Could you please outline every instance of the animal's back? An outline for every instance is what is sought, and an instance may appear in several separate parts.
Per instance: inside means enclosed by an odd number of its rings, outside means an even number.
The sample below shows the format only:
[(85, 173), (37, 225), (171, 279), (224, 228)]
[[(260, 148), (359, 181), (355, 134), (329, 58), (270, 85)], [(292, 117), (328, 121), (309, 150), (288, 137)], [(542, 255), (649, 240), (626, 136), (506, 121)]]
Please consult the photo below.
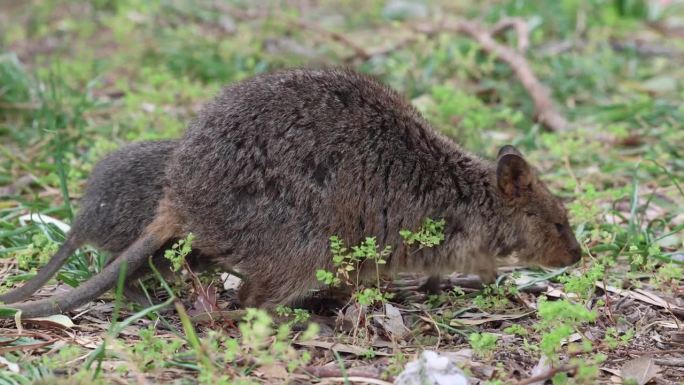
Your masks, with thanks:
[(296, 70), (260, 76), (228, 87), (202, 111), (197, 119), (189, 128), (167, 170), (171, 201), (187, 229), (196, 235), (196, 244), (205, 253), (221, 257), (230, 265), (261, 264), (261, 269), (293, 270), (301, 275), (315, 276), (315, 269), (329, 264), (328, 241), (330, 235), (338, 234), (350, 243), (357, 242), (365, 235), (377, 235), (382, 243), (397, 243), (400, 228), (414, 228), (425, 216), (438, 215), (437, 208), (451, 203), (434, 201), (456, 198), (439, 195), (440, 185), (449, 190), (455, 181), (468, 189), (469, 183), (456, 180), (467, 176), (445, 171), (444, 163), (459, 160), (472, 163), (473, 157), (462, 156), (457, 147), (434, 132), (412, 107), (400, 95), (366, 76), (339, 70)]
[(96, 165), (92, 172), (80, 203), (81, 209), (74, 225), (74, 230), (83, 240), (109, 252), (116, 253), (122, 251), (138, 237), (154, 216), (157, 205), (163, 194), (165, 164), (172, 155), (177, 141), (162, 141), (144, 142), (128, 145), (108, 155)]

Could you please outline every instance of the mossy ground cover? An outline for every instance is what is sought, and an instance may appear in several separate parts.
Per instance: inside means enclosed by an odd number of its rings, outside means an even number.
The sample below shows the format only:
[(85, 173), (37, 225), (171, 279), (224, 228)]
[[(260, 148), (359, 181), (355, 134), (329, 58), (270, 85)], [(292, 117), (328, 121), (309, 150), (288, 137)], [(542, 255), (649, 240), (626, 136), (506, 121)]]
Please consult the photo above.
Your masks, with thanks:
[[(282, 309), (272, 316), (250, 310), (241, 321), (222, 311), (235, 297), (216, 274), (197, 278), (186, 272), (185, 283), (150, 281), (151, 290), (175, 310), (156, 314), (155, 309), (135, 309), (113, 293), (71, 315), (72, 325), (63, 320), (36, 322), (19, 329), (10, 321), (0, 322), (0, 384), (55, 383), (272, 383), (389, 382), (422, 350), (448, 351), (474, 382), (494, 384), (520, 383), (539, 374), (557, 383), (613, 383), (629, 377), (637, 383), (680, 384), (684, 379), (684, 284), (684, 29), (684, 4), (680, 1), (613, 0), (408, 2), (401, 1), (257, 2), (102, 0), (89, 2), (52, 0), (28, 2), (8, 0), (0, 8), (0, 283), (4, 291), (28, 278), (53, 254), (64, 235), (56, 226), (23, 217), (34, 212), (69, 224), (90, 170), (103, 155), (127, 142), (178, 137), (200, 107), (223, 85), (259, 73), (297, 66), (345, 65), (376, 76), (410, 98), (436, 128), (474, 152), (492, 158), (501, 145), (513, 143), (525, 153), (552, 189), (567, 202), (573, 226), (586, 254), (580, 265), (561, 270), (501, 268), (497, 284), (481, 289), (471, 279), (453, 275), (443, 281), (443, 293), (429, 296), (415, 289), (425, 279), (406, 275), (377, 288), (361, 287), (343, 314), (308, 314), (296, 309)], [(509, 65), (484, 52), (471, 38), (454, 33), (420, 34), (414, 23), (436, 24), (443, 17), (477, 20), (489, 26), (506, 17), (520, 17), (529, 28), (529, 46), (525, 52), (533, 72), (548, 87), (559, 111), (572, 123), (567, 131), (551, 132), (535, 121), (532, 100)], [(84, 247), (37, 297), (73, 287), (102, 269), (108, 255)], [(439, 229), (433, 225), (405, 234), (423, 247), (438, 247)], [(361, 257), (381, 260), (386, 246), (369, 241), (357, 246)], [(337, 239), (330, 251), (345, 267), (354, 263)], [(499, 43), (516, 48), (518, 40), (513, 29), (497, 37)], [(168, 254), (178, 258), (188, 247), (185, 243)], [(201, 316), (208, 305), (214, 317)], [(312, 319), (319, 327), (305, 326)]]

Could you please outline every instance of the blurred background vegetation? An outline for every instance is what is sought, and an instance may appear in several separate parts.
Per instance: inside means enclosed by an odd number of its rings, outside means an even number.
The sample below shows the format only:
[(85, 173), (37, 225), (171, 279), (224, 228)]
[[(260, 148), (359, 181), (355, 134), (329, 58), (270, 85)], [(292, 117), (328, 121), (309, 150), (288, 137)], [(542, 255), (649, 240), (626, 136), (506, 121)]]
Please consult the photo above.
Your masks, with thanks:
[[(91, 167), (103, 155), (127, 142), (178, 137), (198, 110), (223, 85), (259, 73), (297, 66), (347, 66), (375, 75), (412, 100), (434, 126), (473, 151), (491, 158), (499, 146), (508, 142), (520, 146), (559, 195), (568, 200), (573, 223), (587, 250), (627, 256), (632, 269), (654, 273), (662, 267), (656, 263), (679, 264), (683, 259), (681, 231), (661, 238), (684, 223), (684, 193), (677, 182), (684, 179), (684, 0), (483, 0), (479, 1), (343, 0), (222, 1), (198, 0), (89, 0), (0, 0), (0, 183), (7, 191), (0, 199), (0, 259), (19, 259), (21, 269), (29, 272), (47, 260), (62, 236), (52, 227), (19, 224), (18, 218), (30, 210), (69, 221)], [(505, 17), (521, 17), (529, 27), (530, 44), (525, 53), (536, 75), (550, 90), (558, 108), (572, 123), (570, 130), (550, 133), (533, 120), (533, 103), (509, 66), (481, 50), (470, 38), (452, 32), (426, 36), (410, 28), (413, 21), (435, 23), (443, 17), (476, 20), (490, 26)], [(72, 285), (97, 271), (105, 258), (91, 249), (76, 256), (59, 277)], [(516, 47), (515, 30), (498, 37), (501, 44)]]
[[(472, 151), (491, 156), (501, 143), (515, 143), (527, 151), (551, 180), (556, 177), (565, 196), (598, 186), (600, 191), (627, 185), (635, 172), (648, 174), (650, 166), (634, 171), (632, 162), (647, 156), (681, 174), (684, 112), (683, 101), (684, 6), (680, 0), (599, 0), (415, 1), (403, 0), (277, 1), (101, 0), (89, 1), (37, 1), (3, 0), (0, 16), (0, 184), (9, 184), (28, 174), (33, 175), (31, 194), (18, 194), (19, 206), (4, 202), (7, 215), (29, 208), (69, 218), (72, 210), (64, 196), (78, 197), (92, 164), (109, 151), (128, 141), (178, 137), (199, 107), (223, 85), (258, 73), (294, 66), (348, 66), (375, 75), (410, 98), (435, 126)], [(533, 105), (509, 66), (484, 53), (469, 38), (448, 32), (427, 38), (408, 27), (413, 20), (436, 21), (443, 17), (478, 19), (487, 25), (509, 16), (524, 18), (530, 29), (528, 55), (533, 70), (550, 89), (557, 104), (574, 126), (568, 133), (548, 133), (532, 120)], [(378, 54), (361, 57), (353, 50), (357, 46)], [(513, 47), (516, 35), (510, 30), (506, 36)], [(577, 170), (572, 176), (567, 163)]]

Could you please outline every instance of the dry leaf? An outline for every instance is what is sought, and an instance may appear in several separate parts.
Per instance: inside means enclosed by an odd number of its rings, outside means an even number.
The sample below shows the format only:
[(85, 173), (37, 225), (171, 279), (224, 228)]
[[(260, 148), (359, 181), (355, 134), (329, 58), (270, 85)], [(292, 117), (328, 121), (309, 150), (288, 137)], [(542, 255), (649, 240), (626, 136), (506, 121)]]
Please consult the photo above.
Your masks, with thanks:
[[(543, 354), (538, 362), (532, 370), (530, 374), (531, 377), (537, 376), (547, 372), (551, 369), (551, 364), (548, 360)], [(528, 385), (543, 385), (545, 382), (545, 380), (534, 382)]]
[[(359, 356), (365, 355), (368, 353), (368, 349), (362, 347), (340, 343), (326, 341), (314, 340), (307, 341), (295, 341), (294, 344), (301, 346), (314, 347), (332, 350), (332, 351), (340, 353), (346, 353), (353, 354)], [(373, 351), (374, 355), (379, 356), (389, 356), (390, 354), (384, 352), (378, 351)]]
[(101, 343), (102, 339), (98, 337), (97, 338), (87, 337), (80, 337), (76, 336), (78, 337), (73, 338), (73, 342), (85, 348), (90, 349), (94, 349), (98, 347)]
[(75, 326), (72, 320), (68, 316), (59, 314), (46, 317), (42, 317), (27, 319), (23, 319), (23, 323), (37, 326), (45, 328), (51, 328), (66, 329), (71, 328)]
[(558, 298), (569, 299), (567, 298), (574, 299), (578, 298), (578, 297), (576, 293), (566, 293), (560, 289), (556, 288), (553, 288), (549, 286), (547, 289), (546, 293), (545, 293), (547, 297)]
[(661, 369), (654, 363), (652, 356), (643, 356), (626, 362), (621, 371), (621, 375), (624, 380), (632, 380), (636, 381), (638, 385), (644, 385), (656, 376)]
[(583, 338), (581, 334), (577, 333), (573, 333), (568, 337), (561, 340), (561, 344), (563, 345), (581, 340)]
[(212, 312), (221, 310), (216, 305), (217, 292), (215, 287), (212, 283), (206, 287), (199, 287), (196, 300), (187, 312), (192, 317), (204, 313)]
[[(475, 315), (478, 316), (484, 316), (480, 318), (468, 317), (453, 319), (449, 322), (451, 326), (459, 326), (463, 325), (474, 326), (484, 324), (489, 322), (509, 320), (517, 319), (522, 318), (532, 313), (527, 311), (527, 313), (513, 314), (508, 314), (490, 315), (482, 313)], [(471, 313), (464, 313), (464, 315), (473, 314)]]
[(631, 298), (656, 306), (668, 309), (676, 309), (684, 311), (684, 309), (672, 303), (667, 301), (653, 293), (643, 290), (644, 289), (626, 290), (620, 289), (616, 287), (605, 285), (601, 282), (596, 282), (596, 286), (602, 289), (622, 296)]
[(379, 315), (374, 318), (379, 325), (393, 338), (402, 340), (409, 332), (403, 321), (401, 313), (398, 308), (390, 304), (385, 304), (385, 315)]
[(620, 377), (621, 373), (621, 371), (617, 369), (614, 369), (605, 367), (601, 367), (600, 370), (612, 374), (612, 375)]
[(285, 379), (289, 377), (289, 374), (284, 366), (275, 364), (265, 365), (260, 367), (256, 372), (265, 378), (270, 379)]

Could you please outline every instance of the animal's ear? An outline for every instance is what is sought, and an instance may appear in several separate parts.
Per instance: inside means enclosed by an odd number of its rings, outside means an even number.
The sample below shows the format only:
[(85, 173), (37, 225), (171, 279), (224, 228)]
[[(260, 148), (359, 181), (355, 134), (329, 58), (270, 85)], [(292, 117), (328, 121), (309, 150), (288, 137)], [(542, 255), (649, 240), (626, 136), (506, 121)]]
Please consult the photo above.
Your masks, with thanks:
[(512, 145), (505, 145), (500, 148), (500, 149), (498, 153), (497, 158), (501, 158), (504, 155), (509, 154), (513, 154), (518, 156), (522, 158), (523, 156), (517, 149), (517, 148)]
[(497, 169), (496, 173), (498, 187), (505, 197), (509, 199), (514, 199), (522, 197), (526, 191), (530, 191), (533, 180), (533, 173), (530, 167), (521, 154), (514, 146), (506, 145), (500, 149), (497, 160)]

